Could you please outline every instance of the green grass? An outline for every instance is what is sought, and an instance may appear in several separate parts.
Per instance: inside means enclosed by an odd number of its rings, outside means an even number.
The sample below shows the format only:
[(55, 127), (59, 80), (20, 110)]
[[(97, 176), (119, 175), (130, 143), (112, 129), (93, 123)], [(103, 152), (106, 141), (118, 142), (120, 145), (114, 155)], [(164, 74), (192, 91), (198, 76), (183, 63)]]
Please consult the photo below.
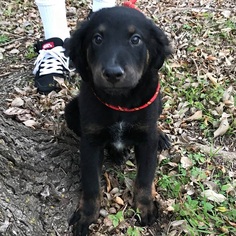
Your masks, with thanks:
[[(235, 200), (235, 194), (236, 180), (229, 176), (223, 167), (219, 167), (210, 161), (210, 157), (200, 153), (188, 154), (188, 157), (192, 162), (192, 167), (186, 169), (179, 163), (175, 170), (175, 174), (166, 174), (164, 175), (160, 172), (158, 173), (160, 176), (158, 184), (159, 192), (167, 199), (175, 199), (174, 210), (175, 220), (184, 220), (186, 223), (186, 235), (200, 236), (205, 235), (236, 235), (235, 221), (236, 217)], [(214, 186), (214, 190), (219, 194), (222, 194), (226, 199), (222, 202), (212, 201), (201, 194), (203, 191), (209, 189), (210, 185)], [(169, 164), (172, 160), (165, 160), (161, 165), (162, 168)], [(187, 189), (193, 189), (193, 192), (188, 193)]]
[(123, 220), (124, 222), (124, 218), (123, 213), (122, 211), (118, 211), (116, 214), (112, 214), (108, 216), (111, 220), (113, 225), (113, 227), (117, 227)]
[(4, 35), (0, 35), (0, 44), (3, 44), (9, 41), (9, 37), (3, 34)]
[(127, 232), (127, 236), (141, 236), (141, 232), (144, 230), (140, 227), (134, 226), (130, 226), (129, 228), (128, 226)]
[[(181, 156), (186, 158), (174, 161), (170, 158), (165, 158), (160, 164), (159, 168), (157, 169), (156, 188), (163, 201), (168, 201), (172, 202), (173, 211), (161, 217), (158, 221), (160, 222), (169, 220), (169, 226), (173, 222), (182, 222), (182, 231), (180, 232), (177, 230), (175, 234), (171, 231), (171, 227), (163, 228), (163, 232), (167, 235), (188, 235), (192, 236), (227, 235), (236, 235), (235, 221), (236, 217), (235, 201), (236, 187), (236, 179), (229, 174), (227, 166), (220, 165), (213, 161), (217, 155), (218, 151), (211, 151), (208, 155), (201, 152), (192, 152), (182, 149)], [(130, 204), (122, 207), (114, 214), (109, 214), (108, 218), (111, 220), (114, 229), (121, 230), (123, 222), (127, 222), (123, 231), (128, 236), (134, 236), (145, 235), (147, 228), (138, 226), (133, 219), (140, 217), (139, 212), (134, 210)], [(131, 178), (133, 182), (136, 171), (130, 163), (125, 169), (124, 172), (116, 170), (112, 172), (119, 181), (120, 188), (128, 188), (125, 182), (125, 178)], [(202, 194), (207, 190), (213, 190), (215, 193), (224, 198), (223, 201), (213, 200), (208, 196)], [(188, 167), (184, 166), (184, 160), (191, 164)]]
[[(113, 227), (115, 228), (119, 226), (122, 222), (124, 222), (126, 217), (124, 212), (123, 211), (119, 211), (115, 214), (112, 214), (108, 215), (108, 217), (112, 222)], [(138, 226), (132, 225), (131, 225), (127, 227), (127, 230), (125, 235), (130, 236), (141, 236), (141, 232), (143, 231), (143, 228)], [(127, 217), (130, 217), (130, 213), (131, 213), (133, 217), (138, 216), (139, 218), (139, 213), (134, 211), (135, 210), (129, 209), (126, 212)]]
[[(184, 63), (178, 68), (173, 68), (169, 62), (166, 62), (163, 67), (161, 72), (165, 75), (165, 78), (161, 80), (163, 89), (163, 94), (168, 96), (169, 98), (164, 104), (165, 109), (169, 111), (170, 116), (165, 119), (166, 124), (172, 125), (173, 120), (172, 115), (177, 112), (181, 117), (182, 121), (187, 118), (194, 114), (194, 111), (202, 110), (202, 118), (197, 121), (193, 122), (199, 134), (204, 135), (202, 136), (210, 141), (213, 139), (213, 134), (216, 129), (216, 126), (219, 121), (221, 117), (220, 113), (216, 112), (216, 108), (223, 103), (223, 99), (224, 93), (228, 87), (232, 84), (232, 81), (225, 79), (224, 83), (218, 82), (216, 76), (210, 75), (210, 79), (205, 73), (204, 75), (195, 73), (193, 75), (192, 71), (193, 67), (195, 68), (194, 63), (188, 65)], [(230, 119), (230, 127), (225, 135), (229, 135), (234, 132), (233, 123), (233, 116)], [(194, 47), (187, 48), (191, 54)], [(226, 108), (224, 108), (224, 112), (227, 112)], [(180, 104), (185, 105), (183, 106), (179, 106)], [(214, 83), (212, 80), (215, 78)]]
[(37, 55), (38, 54), (34, 51), (34, 47), (32, 46), (28, 46), (26, 52), (25, 53), (25, 57), (30, 60), (36, 57)]

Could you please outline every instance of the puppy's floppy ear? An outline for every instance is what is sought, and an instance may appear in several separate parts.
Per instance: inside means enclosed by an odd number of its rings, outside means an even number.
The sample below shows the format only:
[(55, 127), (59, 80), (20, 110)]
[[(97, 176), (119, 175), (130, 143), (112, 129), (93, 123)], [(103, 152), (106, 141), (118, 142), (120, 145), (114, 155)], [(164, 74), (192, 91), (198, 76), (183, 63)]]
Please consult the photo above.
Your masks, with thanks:
[(65, 51), (65, 55), (68, 56), (73, 63), (76, 69), (81, 76), (83, 80), (88, 80), (90, 75), (90, 71), (88, 66), (86, 52), (87, 47), (86, 42), (86, 36), (88, 29), (88, 21), (86, 21), (81, 24), (79, 28), (75, 30), (70, 39), (67, 39), (64, 46), (66, 50)]
[(150, 65), (156, 69), (160, 69), (162, 66), (166, 58), (171, 55), (171, 50), (168, 38), (167, 37), (161, 29), (159, 28), (150, 20), (150, 38), (151, 38), (149, 46), (148, 45), (150, 56), (151, 56), (150, 61)]

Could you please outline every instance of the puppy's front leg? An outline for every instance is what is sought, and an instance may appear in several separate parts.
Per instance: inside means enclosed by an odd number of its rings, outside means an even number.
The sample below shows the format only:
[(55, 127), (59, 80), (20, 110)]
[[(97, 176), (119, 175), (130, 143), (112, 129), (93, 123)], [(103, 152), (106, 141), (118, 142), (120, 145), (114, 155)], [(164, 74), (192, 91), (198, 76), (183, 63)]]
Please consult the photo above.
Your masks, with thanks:
[(82, 189), (83, 193), (77, 209), (70, 220), (69, 225), (73, 225), (73, 236), (86, 236), (89, 230), (88, 229), (89, 225), (97, 220), (99, 214), (100, 204), (100, 175), (103, 157), (103, 150), (101, 147), (97, 147), (89, 144), (87, 140), (81, 137), (81, 147), (80, 145), (81, 159), (80, 163), (81, 165), (81, 179)]
[(155, 173), (157, 161), (157, 139), (148, 139), (145, 143), (135, 147), (135, 152), (137, 164), (137, 174), (135, 183), (134, 194), (134, 204), (136, 209), (139, 209), (141, 216), (141, 223), (144, 227), (144, 225), (149, 225), (153, 224), (157, 216), (157, 209), (153, 202), (152, 195), (152, 185)]

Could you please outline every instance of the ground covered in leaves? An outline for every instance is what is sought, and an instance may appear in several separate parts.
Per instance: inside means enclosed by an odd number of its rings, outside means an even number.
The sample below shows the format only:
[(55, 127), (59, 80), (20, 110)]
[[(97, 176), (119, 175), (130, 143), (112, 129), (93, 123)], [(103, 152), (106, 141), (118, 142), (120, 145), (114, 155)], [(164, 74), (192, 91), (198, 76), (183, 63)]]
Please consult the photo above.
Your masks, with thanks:
[[(161, 154), (155, 182), (154, 197), (160, 206), (160, 217), (152, 227), (140, 227), (135, 220), (140, 214), (132, 208), (132, 184), (135, 177), (135, 162), (131, 159), (124, 166), (118, 167), (106, 162), (103, 174), (103, 202), (98, 223), (91, 226), (92, 235), (236, 235), (236, 108), (236, 4), (234, 0), (214, 0), (188, 1), (184, 0), (154, 1), (139, 0), (136, 4), (140, 10), (155, 21), (167, 34), (172, 44), (173, 54), (163, 67), (161, 73), (161, 79), (164, 107), (164, 111), (159, 124), (172, 140), (172, 149)], [(68, 162), (72, 165), (79, 156), (76, 139), (70, 134), (64, 139), (62, 134), (68, 132), (64, 126), (63, 113), (65, 105), (79, 90), (80, 77), (72, 74), (73, 82), (60, 81), (62, 89), (59, 93), (53, 92), (46, 96), (38, 94), (32, 85), (33, 77), (31, 73), (36, 55), (33, 50), (33, 43), (44, 36), (36, 6), (32, 0), (6, 1), (0, 2), (0, 52), (1, 110), (3, 119), (0, 140), (0, 154), (2, 166), (0, 174), (0, 185), (2, 193), (0, 193), (0, 235), (69, 235), (66, 219), (59, 215), (72, 213), (64, 211), (68, 205), (74, 210), (79, 194), (73, 188), (73, 199), (68, 203), (67, 195), (71, 190), (67, 182), (60, 183), (59, 177), (63, 178), (63, 174), (69, 167), (63, 161), (63, 155), (67, 155), (66, 147), (75, 152)], [(12, 189), (16, 182), (10, 182), (4, 186), (4, 178), (11, 178), (4, 169), (5, 157), (12, 161), (6, 150), (1, 147), (8, 141), (7, 134), (14, 136), (14, 131), (23, 128), (36, 139), (25, 140), (25, 146), (29, 148), (36, 142), (48, 143), (45, 148), (50, 150), (52, 157), (52, 163), (43, 156), (40, 163), (45, 170), (41, 172), (35, 167), (24, 175), (29, 176), (39, 172), (39, 177), (35, 178), (35, 187), (31, 186), (29, 177), (17, 180), (26, 193), (31, 192), (35, 199), (42, 199), (37, 204), (43, 204), (44, 213), (33, 205), (30, 194), (25, 202), (19, 202), (20, 197), (14, 198), (14, 203), (22, 208), (29, 208), (31, 213), (40, 215), (23, 225), (30, 230), (23, 233), (17, 233), (15, 226), (23, 222), (21, 214), (15, 214), (8, 188)], [(85, 19), (89, 11), (89, 3), (84, 0), (67, 0), (68, 23), (71, 29), (75, 28), (77, 22)], [(70, 184), (79, 185), (78, 181), (71, 180), (77, 175), (79, 180), (79, 166), (72, 174), (66, 174)], [(27, 169), (31, 165), (37, 165), (37, 159), (33, 158), (27, 162), (27, 158), (20, 157), (28, 166), (18, 165), (18, 168)], [(30, 231), (36, 219), (43, 225), (38, 232)], [(58, 176), (48, 174), (51, 166), (58, 167)], [(51, 147), (59, 148), (57, 153), (52, 153)], [(4, 128), (11, 123), (9, 132)], [(63, 164), (59, 162), (58, 156), (62, 157)], [(20, 194), (18, 190), (14, 190), (12, 194)], [(39, 150), (44, 147), (40, 143)], [(70, 141), (67, 147), (66, 140)], [(11, 85), (9, 78), (13, 81)]]

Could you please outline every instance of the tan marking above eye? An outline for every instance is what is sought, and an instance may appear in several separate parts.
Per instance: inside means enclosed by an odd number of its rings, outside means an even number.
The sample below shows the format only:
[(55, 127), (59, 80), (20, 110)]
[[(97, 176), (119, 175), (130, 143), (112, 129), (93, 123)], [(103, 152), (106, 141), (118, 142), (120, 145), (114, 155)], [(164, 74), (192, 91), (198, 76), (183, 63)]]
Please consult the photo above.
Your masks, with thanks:
[(100, 32), (104, 32), (106, 29), (105, 25), (101, 24), (102, 25), (99, 25), (98, 29)]
[(129, 33), (133, 33), (131, 34), (135, 33), (136, 29), (134, 25), (129, 25), (128, 28)]

